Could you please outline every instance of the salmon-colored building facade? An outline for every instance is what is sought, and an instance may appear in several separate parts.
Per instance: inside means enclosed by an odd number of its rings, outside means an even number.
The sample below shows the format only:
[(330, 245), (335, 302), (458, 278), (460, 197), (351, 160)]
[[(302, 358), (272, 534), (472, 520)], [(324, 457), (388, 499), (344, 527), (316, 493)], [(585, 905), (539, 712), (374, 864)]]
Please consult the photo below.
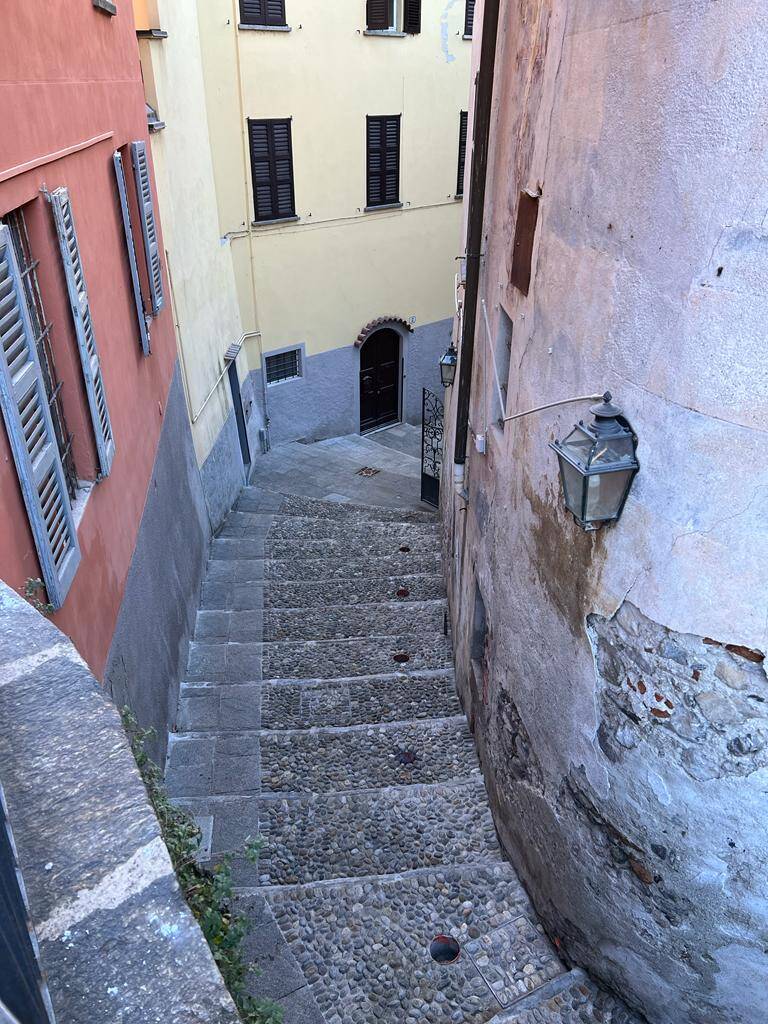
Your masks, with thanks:
[[(142, 719), (162, 729), (173, 693), (166, 676), (175, 674), (175, 646), (186, 642), (186, 612), (163, 604), (186, 605), (195, 595), (208, 538), (206, 516), (201, 512), (182, 391), (176, 377), (176, 342), (147, 135), (145, 99), (131, 5), (107, 0), (74, 0), (56, 5), (30, 0), (4, 19), (0, 42), (2, 128), (0, 135), (0, 249), (6, 276), (0, 279), (0, 332), (3, 336), (5, 396), (0, 437), (0, 577), (21, 594), (41, 578), (36, 599), (54, 604), (51, 619), (70, 636), (92, 671), (123, 701), (135, 685), (153, 691)], [(38, 450), (19, 387), (22, 374), (13, 360), (24, 321), (35, 340), (39, 394), (44, 383), (50, 418)], [(45, 456), (58, 469), (58, 511), (45, 526), (48, 493), (36, 475)], [(128, 586), (135, 557), (154, 569), (154, 580), (138, 579)], [(127, 203), (122, 203), (115, 153), (120, 152)], [(41, 528), (54, 556), (46, 573)], [(63, 567), (61, 560), (67, 542), (73, 558)], [(158, 562), (161, 552), (168, 558), (170, 577)], [(158, 678), (136, 682), (147, 670)]]

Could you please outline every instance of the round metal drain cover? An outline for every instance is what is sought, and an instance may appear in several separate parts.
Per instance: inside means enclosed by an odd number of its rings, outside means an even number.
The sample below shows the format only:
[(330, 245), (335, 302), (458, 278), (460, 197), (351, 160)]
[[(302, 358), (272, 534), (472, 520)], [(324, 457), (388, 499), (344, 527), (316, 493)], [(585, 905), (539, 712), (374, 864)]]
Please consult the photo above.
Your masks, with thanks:
[(401, 553), (407, 553), (411, 550), (410, 546), (406, 545), (402, 545), (399, 549)]
[(432, 958), (438, 964), (446, 965), (455, 963), (460, 957), (460, 946), (456, 939), (449, 935), (439, 934), (434, 938), (430, 944), (429, 951)]
[(408, 588), (404, 587), (401, 587), (397, 590), (396, 595), (401, 598), (405, 598), (409, 596), (410, 592)]
[(410, 655), (406, 653), (398, 653), (393, 656), (393, 660), (398, 663), (407, 663), (410, 659)]

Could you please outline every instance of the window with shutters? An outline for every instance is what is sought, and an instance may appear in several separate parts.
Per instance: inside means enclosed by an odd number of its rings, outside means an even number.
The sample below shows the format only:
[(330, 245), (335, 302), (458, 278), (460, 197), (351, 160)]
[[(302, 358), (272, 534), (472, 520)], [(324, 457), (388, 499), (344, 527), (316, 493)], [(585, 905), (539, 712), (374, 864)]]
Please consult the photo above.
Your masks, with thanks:
[(139, 216), (144, 246), (144, 252), (147, 272), (152, 314), (156, 316), (164, 306), (164, 291), (161, 254), (156, 224), (155, 209), (146, 143), (142, 140), (132, 142), (130, 146), (134, 175)]
[(294, 349), (265, 357), (266, 377), (268, 386), (284, 381), (301, 377), (301, 354), (299, 349)]
[(73, 456), (73, 436), (68, 429), (63, 409), (62, 400), (63, 385), (57, 373), (52, 341), (52, 325), (45, 313), (37, 273), (39, 261), (33, 258), (23, 207), (4, 216), (3, 222), (8, 229), (10, 239), (16, 257), (44, 385), (55, 439), (64, 471), (68, 494), (74, 501), (78, 487), (78, 479)]
[(464, 186), (468, 125), (468, 112), (460, 111), (460, 122), (458, 152), (458, 166), (456, 196), (461, 197), (464, 193)]
[(399, 196), (400, 160), (400, 115), (392, 116), (367, 116), (367, 196), (366, 209), (387, 206), (401, 205)]
[(286, 26), (285, 0), (240, 0), (240, 26), (271, 27), (280, 28)]
[(291, 126), (291, 119), (271, 119), (261, 120), (249, 119), (248, 126), (254, 205), (254, 220), (258, 222), (295, 218), (295, 202)]
[(94, 439), (98, 455), (101, 478), (109, 475), (115, 451), (115, 446), (107, 403), (107, 399), (89, 301), (84, 267), (77, 235), (72, 205), (68, 190), (63, 186), (49, 195), (53, 211), (79, 353), (84, 382), (89, 406)]
[(466, 0), (464, 34), (465, 38), (471, 38), (473, 34), (473, 28), (475, 5), (475, 0)]
[(366, 9), (368, 31), (396, 31), (397, 27), (396, 16), (396, 0), (367, 0)]
[(49, 602), (56, 608), (61, 608), (81, 558), (70, 502), (70, 486), (52, 415), (55, 398), (50, 393), (39, 351), (47, 344), (40, 336), (42, 307), (35, 308), (39, 297), (31, 295), (29, 266), (23, 254), (21, 262), (17, 256), (17, 223), (14, 229), (0, 221), (0, 342), (3, 348), (0, 363), (0, 404), (26, 510)]
[(144, 355), (150, 355), (150, 338), (149, 325), (151, 318), (145, 313), (139, 273), (133, 229), (129, 206), (126, 177), (121, 153), (117, 149), (113, 154), (113, 161), (114, 165), (124, 231), (128, 261), (137, 320), (140, 344)]

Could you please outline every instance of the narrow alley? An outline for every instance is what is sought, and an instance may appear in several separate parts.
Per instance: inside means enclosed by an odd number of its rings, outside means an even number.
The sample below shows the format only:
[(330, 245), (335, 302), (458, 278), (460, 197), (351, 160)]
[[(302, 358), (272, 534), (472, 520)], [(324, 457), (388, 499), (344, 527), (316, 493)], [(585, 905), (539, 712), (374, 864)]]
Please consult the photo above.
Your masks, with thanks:
[[(171, 795), (194, 814), (205, 836), (206, 857), (232, 853), (239, 907), (253, 922), (248, 950), (260, 968), (253, 990), (282, 1004), (287, 1024), (541, 1022), (631, 1022), (629, 1014), (578, 971), (568, 972), (549, 943), (513, 870), (501, 857), (471, 735), (456, 696), (440, 562), (437, 516), (418, 502), (417, 430), (402, 426), (378, 435), (283, 447), (260, 462), (257, 487), (245, 488), (213, 546), (180, 706), (178, 732), (171, 737), (166, 781)], [(430, 958), (430, 942), (441, 932), (456, 937), (462, 948), (457, 964), (442, 967)], [(258, 837), (264, 842), (257, 867), (242, 856), (246, 841)], [(288, 481), (312, 495), (333, 495), (335, 500), (286, 493)]]

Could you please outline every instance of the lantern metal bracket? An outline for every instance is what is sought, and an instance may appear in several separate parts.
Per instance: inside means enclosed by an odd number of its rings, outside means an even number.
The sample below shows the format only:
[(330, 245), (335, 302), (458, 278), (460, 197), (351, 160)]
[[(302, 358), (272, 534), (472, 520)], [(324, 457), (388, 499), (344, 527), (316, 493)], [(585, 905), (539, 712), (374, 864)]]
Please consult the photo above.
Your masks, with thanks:
[(604, 398), (604, 394), (591, 394), (564, 399), (538, 406), (516, 414), (505, 416), (503, 421), (506, 422), (525, 417), (531, 414), (559, 406), (584, 401), (596, 401)]

